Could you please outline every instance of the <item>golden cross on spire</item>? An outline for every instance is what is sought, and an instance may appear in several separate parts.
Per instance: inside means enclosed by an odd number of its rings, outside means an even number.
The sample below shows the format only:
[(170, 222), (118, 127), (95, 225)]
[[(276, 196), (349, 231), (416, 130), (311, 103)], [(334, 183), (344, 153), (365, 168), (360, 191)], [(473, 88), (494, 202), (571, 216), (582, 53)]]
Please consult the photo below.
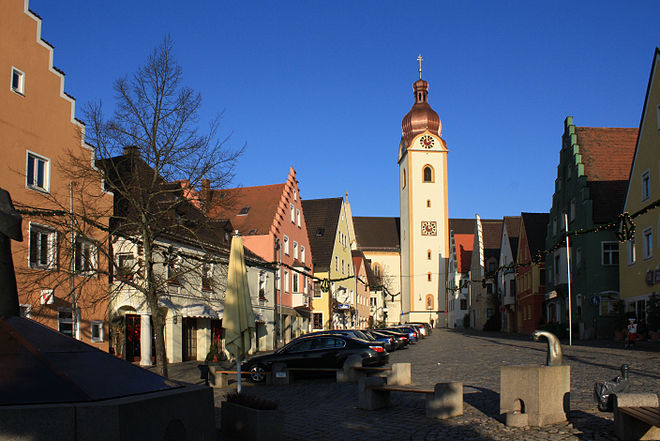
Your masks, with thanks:
[(419, 65), (418, 72), (419, 70), (420, 81), (422, 78), (422, 63), (423, 59), (420, 53), (417, 58), (417, 60)]

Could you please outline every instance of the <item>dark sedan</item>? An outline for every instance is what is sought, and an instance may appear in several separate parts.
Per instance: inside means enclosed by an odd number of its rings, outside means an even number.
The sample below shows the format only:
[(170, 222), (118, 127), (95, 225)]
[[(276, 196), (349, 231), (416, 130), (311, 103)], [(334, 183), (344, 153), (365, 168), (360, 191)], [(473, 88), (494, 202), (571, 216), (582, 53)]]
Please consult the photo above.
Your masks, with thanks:
[(388, 362), (389, 355), (380, 345), (338, 334), (334, 335), (321, 334), (301, 337), (291, 342), (282, 348), (271, 354), (256, 356), (245, 362), (242, 366), (242, 370), (250, 373), (251, 381), (260, 382), (265, 379), (265, 373), (271, 370), (273, 363), (285, 363), (288, 368), (326, 369), (331, 368), (338, 369), (342, 367), (347, 358), (353, 355), (359, 355), (362, 359), (363, 366), (380, 366)]

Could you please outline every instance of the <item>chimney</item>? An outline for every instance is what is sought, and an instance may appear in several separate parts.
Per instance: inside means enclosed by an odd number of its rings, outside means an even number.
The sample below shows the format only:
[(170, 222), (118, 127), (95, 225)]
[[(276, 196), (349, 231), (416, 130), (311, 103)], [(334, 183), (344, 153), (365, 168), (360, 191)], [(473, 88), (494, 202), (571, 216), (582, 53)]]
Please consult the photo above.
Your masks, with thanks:
[(211, 196), (210, 181), (209, 179), (201, 179), (201, 183), (200, 190), (199, 199), (201, 207), (204, 212), (208, 211), (211, 200)]

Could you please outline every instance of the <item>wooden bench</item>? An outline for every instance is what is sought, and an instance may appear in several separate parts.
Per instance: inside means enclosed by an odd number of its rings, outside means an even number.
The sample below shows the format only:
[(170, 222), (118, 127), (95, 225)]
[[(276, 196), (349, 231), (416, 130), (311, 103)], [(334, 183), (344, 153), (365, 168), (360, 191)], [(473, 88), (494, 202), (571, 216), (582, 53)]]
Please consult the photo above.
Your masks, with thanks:
[(614, 415), (615, 433), (622, 441), (643, 440), (660, 440), (660, 408), (657, 394), (642, 393), (640, 394), (619, 394), (614, 396)]
[[(239, 373), (237, 371), (227, 370), (215, 370), (211, 368), (209, 371), (209, 385), (216, 388), (227, 387), (229, 384), (229, 375), (236, 375)], [(250, 372), (241, 371), (241, 377), (250, 376)]]
[(392, 385), (388, 385), (385, 378), (381, 377), (366, 377), (359, 379), (358, 383), (359, 399), (358, 407), (367, 410), (374, 410), (390, 406), (390, 392), (419, 393), (425, 394), (426, 404), (426, 417), (437, 418), (442, 419), (463, 414), (463, 387), (461, 382), (439, 383), (432, 389), (410, 386)]

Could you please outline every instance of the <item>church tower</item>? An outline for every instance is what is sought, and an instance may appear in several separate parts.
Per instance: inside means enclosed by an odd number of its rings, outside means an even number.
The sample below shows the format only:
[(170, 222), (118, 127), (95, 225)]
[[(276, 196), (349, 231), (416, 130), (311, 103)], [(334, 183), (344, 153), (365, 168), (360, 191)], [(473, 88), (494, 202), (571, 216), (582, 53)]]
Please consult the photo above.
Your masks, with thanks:
[(447, 169), (447, 146), (441, 135), (441, 123), (437, 113), (428, 104), (428, 83), (422, 79), (421, 54), (418, 58), (420, 79), (413, 83), (414, 103), (411, 109), (402, 119), (402, 133), (398, 158), (400, 183), (399, 187), (400, 193), (401, 294), (402, 322), (430, 322), (432, 318), (437, 326), (445, 326), (447, 265), (449, 246)]

